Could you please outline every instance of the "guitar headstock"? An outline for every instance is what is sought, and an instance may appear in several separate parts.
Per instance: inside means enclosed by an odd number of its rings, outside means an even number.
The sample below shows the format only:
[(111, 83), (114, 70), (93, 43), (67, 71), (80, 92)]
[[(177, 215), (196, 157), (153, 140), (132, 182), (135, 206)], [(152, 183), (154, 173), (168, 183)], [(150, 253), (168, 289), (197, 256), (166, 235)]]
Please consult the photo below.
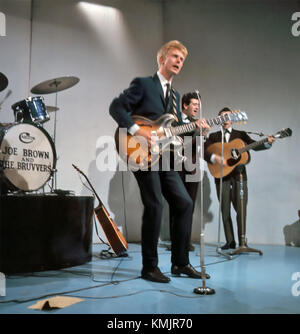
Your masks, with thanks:
[(236, 111), (232, 111), (229, 115), (228, 113), (229, 119), (233, 122), (237, 123), (239, 122), (245, 124), (247, 124), (246, 123), (248, 119), (247, 115), (245, 111), (235, 110)]
[(290, 128), (287, 128), (283, 129), (277, 132), (274, 136), (276, 138), (281, 138), (290, 137), (292, 134), (292, 130)]

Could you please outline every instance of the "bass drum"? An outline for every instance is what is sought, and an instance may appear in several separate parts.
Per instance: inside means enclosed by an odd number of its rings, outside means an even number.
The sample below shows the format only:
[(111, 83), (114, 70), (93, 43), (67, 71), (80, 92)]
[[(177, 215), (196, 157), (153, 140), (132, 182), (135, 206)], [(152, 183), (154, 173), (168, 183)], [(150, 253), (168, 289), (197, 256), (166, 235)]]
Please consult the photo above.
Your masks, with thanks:
[(3, 171), (2, 175), (3, 179), (9, 190), (35, 191), (41, 188), (50, 178), (55, 170), (56, 162), (56, 151), (52, 139), (44, 129), (36, 125), (27, 123), (18, 123), (1, 129), (0, 134), (0, 167)]

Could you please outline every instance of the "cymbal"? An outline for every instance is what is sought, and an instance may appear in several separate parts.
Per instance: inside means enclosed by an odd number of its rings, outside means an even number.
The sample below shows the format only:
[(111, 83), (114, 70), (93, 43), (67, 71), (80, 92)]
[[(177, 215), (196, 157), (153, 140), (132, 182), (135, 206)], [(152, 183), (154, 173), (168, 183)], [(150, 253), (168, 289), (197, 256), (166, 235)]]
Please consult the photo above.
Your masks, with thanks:
[(8, 80), (6, 76), (2, 73), (0, 71), (0, 91), (4, 90), (8, 85)]
[(44, 94), (55, 93), (69, 88), (73, 86), (79, 82), (79, 78), (72, 76), (64, 76), (66, 77), (62, 77), (56, 78), (42, 82), (31, 89), (31, 92), (35, 94)]
[(50, 106), (46, 106), (46, 110), (49, 112), (54, 112), (60, 109), (58, 107)]

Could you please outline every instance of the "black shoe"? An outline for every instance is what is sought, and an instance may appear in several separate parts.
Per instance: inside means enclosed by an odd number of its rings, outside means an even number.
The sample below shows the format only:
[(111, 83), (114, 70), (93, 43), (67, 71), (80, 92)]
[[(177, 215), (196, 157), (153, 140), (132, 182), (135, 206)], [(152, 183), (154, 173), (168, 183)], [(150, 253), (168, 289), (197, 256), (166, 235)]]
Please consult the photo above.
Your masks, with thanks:
[(142, 270), (141, 277), (146, 280), (153, 281), (153, 282), (166, 283), (170, 282), (170, 278), (162, 274), (159, 268), (157, 267), (146, 270), (147, 269), (144, 269)]
[[(173, 275), (180, 276), (180, 274), (184, 274), (191, 278), (196, 278), (201, 279), (202, 277), (202, 273), (197, 271), (191, 264), (187, 264), (189, 265), (181, 266), (172, 265), (171, 270), (171, 272)], [(206, 279), (210, 279), (210, 275), (206, 274)]]
[(222, 250), (227, 250), (231, 248), (231, 249), (235, 249), (236, 248), (236, 244), (235, 241), (231, 241), (229, 244), (228, 242), (221, 247)]

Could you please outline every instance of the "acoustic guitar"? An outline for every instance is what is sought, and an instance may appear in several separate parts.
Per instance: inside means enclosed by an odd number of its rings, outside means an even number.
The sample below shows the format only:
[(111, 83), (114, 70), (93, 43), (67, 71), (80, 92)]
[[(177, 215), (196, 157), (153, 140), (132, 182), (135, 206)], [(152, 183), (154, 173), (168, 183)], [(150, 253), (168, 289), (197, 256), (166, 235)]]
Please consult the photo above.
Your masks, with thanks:
[(73, 163), (72, 165), (79, 173), (83, 175), (91, 188), (95, 196), (99, 202), (98, 206), (94, 210), (96, 215), (99, 223), (104, 233), (111, 248), (118, 257), (125, 253), (128, 248), (127, 242), (122, 234), (110, 216), (101, 200), (86, 175), (76, 166)]
[[(268, 137), (248, 145), (246, 145), (241, 139), (237, 138), (233, 140), (228, 143), (224, 143), (223, 150), (223, 157), (227, 164), (223, 167), (223, 177), (224, 177), (231, 173), (238, 165), (245, 164), (249, 163), (250, 159), (249, 150), (254, 148), (268, 141)], [(208, 163), (208, 168), (212, 176), (216, 178), (221, 178), (221, 165), (217, 164)], [(222, 144), (219, 142), (211, 145), (207, 148), (207, 151), (221, 156)], [(273, 135), (273, 137), (278, 138), (283, 138), (288, 137), (292, 135), (292, 131), (290, 128), (286, 128)]]
[[(179, 135), (191, 132), (196, 129), (196, 121), (178, 126), (171, 126), (175, 119), (172, 114), (164, 114), (161, 117), (154, 121), (142, 116), (131, 116), (137, 125), (151, 131), (156, 140), (156, 144), (149, 147), (145, 138), (140, 136), (133, 136), (128, 133), (126, 129), (118, 128), (115, 133), (115, 142), (118, 153), (122, 160), (126, 162), (129, 167), (134, 170), (148, 170), (155, 165), (166, 151), (173, 151), (176, 156), (180, 155), (179, 151), (183, 148), (183, 140)], [(230, 120), (233, 122), (246, 122), (248, 119), (246, 113), (242, 111), (232, 111), (232, 113), (218, 116), (217, 117), (207, 121), (210, 127), (217, 125), (221, 125)]]

